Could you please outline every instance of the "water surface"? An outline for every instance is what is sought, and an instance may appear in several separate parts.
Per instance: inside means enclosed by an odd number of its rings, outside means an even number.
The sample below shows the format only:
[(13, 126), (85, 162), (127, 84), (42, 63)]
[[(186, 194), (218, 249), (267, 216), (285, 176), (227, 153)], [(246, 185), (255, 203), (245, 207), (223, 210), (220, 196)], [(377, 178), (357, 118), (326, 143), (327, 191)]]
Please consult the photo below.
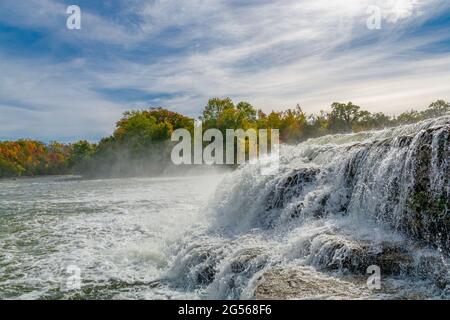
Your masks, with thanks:
[[(42, 299), (52, 298), (183, 298), (193, 294), (168, 288), (163, 285), (153, 286), (152, 282), (166, 270), (170, 261), (170, 246), (196, 223), (205, 223), (200, 216), (201, 210), (219, 179), (215, 177), (163, 178), (92, 180), (67, 180), (63, 176), (13, 180), (0, 181), (0, 298)], [(68, 277), (73, 275), (67, 272), (69, 266), (77, 266), (81, 269), (82, 290), (67, 290)]]

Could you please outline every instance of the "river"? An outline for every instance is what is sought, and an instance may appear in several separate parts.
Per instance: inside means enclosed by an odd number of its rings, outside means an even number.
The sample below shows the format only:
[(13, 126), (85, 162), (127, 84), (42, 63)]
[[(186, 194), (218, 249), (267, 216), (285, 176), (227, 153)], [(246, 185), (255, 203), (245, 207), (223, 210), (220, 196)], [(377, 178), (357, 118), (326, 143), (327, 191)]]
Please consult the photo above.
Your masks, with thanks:
[[(52, 177), (0, 181), (0, 298), (39, 299), (84, 298), (95, 299), (118, 298), (162, 299), (169, 298), (186, 298), (196, 296), (191, 292), (179, 292), (175, 289), (162, 286), (154, 287), (151, 282), (161, 277), (171, 261), (171, 245), (196, 223), (207, 223), (200, 215), (203, 206), (219, 180), (217, 176), (207, 177), (88, 180), (72, 180), (67, 177)], [(74, 266), (79, 268), (82, 290), (70, 290), (70, 280)]]
[(161, 178), (81, 180), (56, 177), (0, 181), (0, 298), (41, 299), (249, 299), (257, 298), (298, 299), (450, 299), (449, 255), (450, 251), (450, 115), (416, 124), (378, 131), (328, 136), (309, 140), (296, 146), (282, 146), (279, 171), (270, 176), (262, 175), (259, 166), (247, 165), (224, 175)]

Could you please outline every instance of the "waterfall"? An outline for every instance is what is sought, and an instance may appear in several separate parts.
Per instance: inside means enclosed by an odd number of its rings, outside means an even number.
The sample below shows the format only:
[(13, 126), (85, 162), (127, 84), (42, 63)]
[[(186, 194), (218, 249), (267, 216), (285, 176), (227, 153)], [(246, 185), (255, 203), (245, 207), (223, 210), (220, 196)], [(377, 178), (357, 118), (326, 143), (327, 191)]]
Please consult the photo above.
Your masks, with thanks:
[[(431, 291), (421, 294), (443, 296), (450, 294), (449, 269), (447, 263), (450, 250), (450, 115), (417, 123), (378, 131), (333, 135), (312, 139), (294, 146), (282, 146), (279, 172), (272, 176), (262, 176), (257, 165), (244, 165), (224, 179), (204, 214), (211, 220), (206, 230), (196, 231), (176, 247), (176, 260), (166, 276), (187, 289), (197, 290), (206, 298), (238, 298), (271, 297), (266, 283), (281, 281), (286, 277), (319, 277), (317, 281), (309, 283), (305, 280), (299, 294), (310, 294), (315, 290), (305, 290), (305, 286), (336, 281), (345, 276), (364, 275), (368, 266), (377, 264), (394, 287), (400, 282), (413, 290), (422, 290), (415, 285), (420, 280), (430, 284)], [(354, 287), (345, 287), (341, 292), (321, 288), (324, 297), (337, 297), (347, 291), (354, 292)], [(329, 288), (340, 288), (334, 282)], [(265, 278), (266, 287), (260, 283)]]

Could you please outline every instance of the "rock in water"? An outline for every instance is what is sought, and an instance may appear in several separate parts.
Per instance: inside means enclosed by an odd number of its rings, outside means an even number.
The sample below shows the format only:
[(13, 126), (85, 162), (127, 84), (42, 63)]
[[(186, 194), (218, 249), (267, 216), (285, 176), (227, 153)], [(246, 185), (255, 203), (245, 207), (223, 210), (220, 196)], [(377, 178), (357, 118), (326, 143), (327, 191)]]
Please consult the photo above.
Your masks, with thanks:
[(286, 269), (278, 268), (267, 270), (260, 279), (256, 287), (255, 294), (255, 299), (361, 299), (369, 296), (369, 290), (349, 282), (330, 277), (306, 267), (299, 267)]

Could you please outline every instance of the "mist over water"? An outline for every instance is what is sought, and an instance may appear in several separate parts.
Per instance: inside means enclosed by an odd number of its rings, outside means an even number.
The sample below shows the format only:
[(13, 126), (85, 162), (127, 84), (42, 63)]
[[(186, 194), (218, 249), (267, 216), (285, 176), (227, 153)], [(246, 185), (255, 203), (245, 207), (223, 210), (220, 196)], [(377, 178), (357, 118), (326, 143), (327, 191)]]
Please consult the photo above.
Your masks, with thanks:
[[(0, 298), (142, 298), (146, 299), (207, 298), (351, 298), (445, 298), (450, 298), (448, 260), (449, 240), (448, 236), (450, 187), (450, 117), (446, 116), (412, 125), (372, 132), (329, 136), (309, 140), (296, 146), (282, 146), (280, 170), (275, 176), (262, 176), (257, 165), (246, 165), (231, 173), (218, 176), (70, 181), (54, 178), (0, 181)], [(64, 291), (67, 278), (65, 271), (68, 265), (77, 265), (81, 269), (82, 289)], [(382, 286), (380, 290), (369, 290), (366, 271), (371, 264), (381, 268)], [(419, 213), (418, 205), (427, 208)]]

